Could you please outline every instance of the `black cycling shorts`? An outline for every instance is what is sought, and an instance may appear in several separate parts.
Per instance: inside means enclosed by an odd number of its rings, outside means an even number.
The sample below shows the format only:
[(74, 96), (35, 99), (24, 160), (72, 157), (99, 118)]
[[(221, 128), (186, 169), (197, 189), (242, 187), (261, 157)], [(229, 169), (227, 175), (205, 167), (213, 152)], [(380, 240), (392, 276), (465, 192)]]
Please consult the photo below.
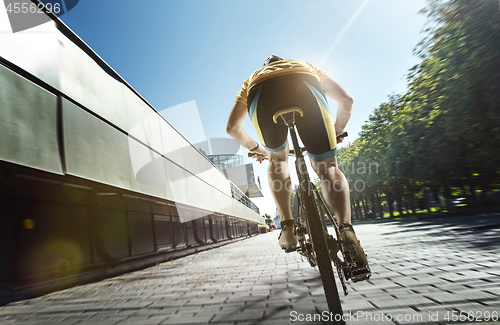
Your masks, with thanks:
[(299, 107), (303, 110), (304, 116), (296, 121), (296, 126), (300, 137), (308, 152), (311, 159), (315, 161), (321, 161), (336, 156), (336, 136), (333, 119), (329, 111), (324, 89), (318, 79), (311, 75), (300, 73), (293, 73), (268, 79), (253, 86), (248, 94), (247, 107), (250, 118), (262, 144), (268, 151), (277, 152), (282, 150), (287, 146), (288, 128), (283, 124), (274, 123), (273, 118), (274, 112), (293, 107)]

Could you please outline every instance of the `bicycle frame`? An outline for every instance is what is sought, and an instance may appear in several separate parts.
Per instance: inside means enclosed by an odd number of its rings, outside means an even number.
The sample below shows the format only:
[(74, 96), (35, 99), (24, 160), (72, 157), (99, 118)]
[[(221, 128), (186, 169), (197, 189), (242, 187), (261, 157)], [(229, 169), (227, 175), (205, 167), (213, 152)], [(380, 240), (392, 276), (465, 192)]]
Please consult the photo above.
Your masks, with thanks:
[[(329, 219), (336, 233), (336, 238), (340, 238), (339, 229), (337, 222), (328, 210), (326, 203), (314, 184), (310, 180), (309, 175), (303, 153), (304, 150), (299, 145), (294, 123), (287, 124), (290, 131), (293, 147), (293, 152), (296, 158), (295, 163), (299, 180), (299, 187), (301, 187), (301, 191), (308, 191), (308, 194), (311, 194), (310, 190), (319, 204), (318, 205), (323, 227), (327, 241), (328, 248), (330, 252), (330, 257), (334, 263), (343, 289), (344, 295), (348, 294), (343, 265), (337, 253), (340, 252), (343, 257), (343, 250), (338, 240), (328, 233), (325, 216)], [(307, 259), (311, 266), (316, 266), (317, 264), (311, 243), (304, 237), (307, 231), (302, 224), (302, 217), (300, 200), (302, 195), (297, 195), (298, 219), (295, 225), (294, 231), (299, 239), (299, 244), (297, 251)], [(307, 219), (304, 221), (307, 223)]]
[[(302, 110), (297, 106), (274, 113), (273, 119), (276, 124), (279, 117), (289, 129), (294, 149), (289, 151), (296, 157), (295, 164), (299, 181), (297, 193), (298, 218), (294, 223), (293, 233), (298, 237), (298, 246), (291, 248), (284, 248), (287, 253), (297, 251), (308, 260), (311, 266), (318, 266), (329, 310), (337, 316), (343, 314), (337, 287), (332, 266), (332, 261), (335, 266), (345, 295), (348, 295), (346, 280), (350, 278), (355, 282), (369, 278), (365, 273), (355, 273), (356, 264), (352, 257), (352, 252), (345, 248), (340, 236), (339, 226), (334, 218), (327, 209), (327, 205), (314, 184), (310, 180), (303, 153), (306, 149), (300, 147), (295, 127), (295, 113), (303, 115)], [(334, 228), (336, 237), (329, 234), (326, 223), (327, 217)], [(336, 138), (348, 136), (346, 132)], [(343, 319), (338, 322), (344, 324)], [(254, 156), (250, 152), (249, 157)]]

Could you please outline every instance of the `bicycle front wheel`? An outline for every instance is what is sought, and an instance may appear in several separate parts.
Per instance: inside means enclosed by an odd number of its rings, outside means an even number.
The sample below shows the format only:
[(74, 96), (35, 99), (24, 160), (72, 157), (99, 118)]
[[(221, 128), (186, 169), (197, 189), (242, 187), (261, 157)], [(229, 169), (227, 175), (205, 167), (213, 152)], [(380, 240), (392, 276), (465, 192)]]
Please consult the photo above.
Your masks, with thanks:
[(308, 233), (311, 239), (316, 258), (317, 265), (319, 269), (329, 310), (335, 317), (335, 323), (342, 324), (346, 324), (342, 319), (343, 313), (333, 271), (330, 255), (326, 240), (325, 233), (318, 210), (317, 203), (314, 196), (314, 192), (312, 188), (313, 184), (309, 183), (310, 188), (302, 195), (301, 202), (302, 208), (306, 218), (307, 228)]

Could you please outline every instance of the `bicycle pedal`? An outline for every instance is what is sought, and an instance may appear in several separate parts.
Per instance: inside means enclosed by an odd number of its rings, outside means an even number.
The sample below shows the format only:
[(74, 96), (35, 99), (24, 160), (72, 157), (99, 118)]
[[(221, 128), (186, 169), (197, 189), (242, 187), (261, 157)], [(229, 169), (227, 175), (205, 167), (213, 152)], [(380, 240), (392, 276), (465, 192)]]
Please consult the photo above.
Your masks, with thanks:
[(286, 252), (284, 253), (289, 253), (297, 251), (299, 247), (298, 246), (292, 247), (283, 246), (282, 249)]
[(368, 266), (364, 268), (356, 270), (353, 270), (350, 275), (350, 279), (355, 283), (356, 282), (367, 280), (369, 279), (371, 275), (371, 271)]

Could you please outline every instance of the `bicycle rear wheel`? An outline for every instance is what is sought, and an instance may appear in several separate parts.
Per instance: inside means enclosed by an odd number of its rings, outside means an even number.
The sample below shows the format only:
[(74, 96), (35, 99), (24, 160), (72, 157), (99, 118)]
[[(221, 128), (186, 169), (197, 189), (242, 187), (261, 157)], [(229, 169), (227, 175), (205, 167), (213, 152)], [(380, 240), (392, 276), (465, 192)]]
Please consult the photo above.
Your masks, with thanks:
[(330, 255), (325, 236), (325, 231), (322, 224), (314, 195), (314, 192), (312, 188), (313, 184), (309, 182), (307, 191), (299, 191), (301, 194), (301, 205), (306, 218), (307, 228), (308, 233), (311, 238), (314, 251), (316, 256), (316, 260), (320, 273), (329, 310), (334, 316), (335, 323), (340, 324), (344, 324), (346, 323), (342, 320), (343, 312), (338, 291), (335, 280)]

